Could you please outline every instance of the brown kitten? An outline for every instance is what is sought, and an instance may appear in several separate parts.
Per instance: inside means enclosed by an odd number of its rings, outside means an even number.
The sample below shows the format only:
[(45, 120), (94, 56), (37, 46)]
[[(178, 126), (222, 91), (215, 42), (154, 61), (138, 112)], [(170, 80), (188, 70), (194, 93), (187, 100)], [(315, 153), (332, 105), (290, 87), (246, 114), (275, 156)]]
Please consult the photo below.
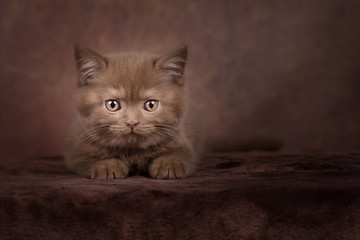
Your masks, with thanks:
[(131, 174), (146, 174), (153, 178), (166, 178), (171, 179), (185, 177), (194, 171), (200, 148), (200, 122), (194, 111), (189, 108), (186, 99), (184, 88), (183, 74), (187, 58), (187, 46), (181, 46), (160, 57), (147, 54), (112, 54), (103, 56), (81, 45), (75, 45), (75, 56), (78, 72), (78, 87), (76, 101), (77, 115), (67, 140), (65, 158), (69, 168), (81, 175), (95, 179), (105, 179), (124, 178)]

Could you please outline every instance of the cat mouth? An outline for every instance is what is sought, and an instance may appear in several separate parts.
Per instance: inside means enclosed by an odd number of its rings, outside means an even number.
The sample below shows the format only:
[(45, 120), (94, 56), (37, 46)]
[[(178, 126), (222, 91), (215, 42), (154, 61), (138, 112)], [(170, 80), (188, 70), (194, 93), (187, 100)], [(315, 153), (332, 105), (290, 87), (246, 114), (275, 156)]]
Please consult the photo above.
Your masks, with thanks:
[(132, 130), (130, 132), (125, 134), (125, 136), (139, 136), (137, 137), (143, 136), (141, 134)]
[(133, 131), (130, 132), (125, 134), (124, 133), (123, 137), (122, 137), (125, 142), (125, 144), (129, 144), (134, 145), (134, 144), (136, 145), (143, 141), (143, 135), (140, 134)]

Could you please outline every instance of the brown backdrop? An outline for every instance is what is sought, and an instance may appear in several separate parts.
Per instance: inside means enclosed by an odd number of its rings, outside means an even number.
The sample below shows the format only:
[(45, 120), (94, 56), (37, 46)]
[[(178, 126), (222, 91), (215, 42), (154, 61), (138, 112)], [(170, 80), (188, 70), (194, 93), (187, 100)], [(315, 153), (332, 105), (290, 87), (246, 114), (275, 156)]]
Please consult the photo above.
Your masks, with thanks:
[(186, 72), (187, 86), (203, 111), (209, 135), (213, 137), (264, 137), (281, 139), (287, 149), (360, 149), (360, 117), (360, 2), (356, 0), (302, 1), (253, 1), (249, 0), (217, 1), (204, 0), (188, 1), (145, 0), (139, 1), (100, 0), (80, 1), (13, 0), (0, 2), (0, 45), (1, 55), (0, 64), (1, 154), (27, 156), (61, 154), (63, 140), (73, 112), (72, 99), (75, 88), (75, 70), (73, 56), (73, 43), (80, 42), (100, 52), (137, 50), (158, 53), (164, 52), (181, 43), (187, 43), (190, 48), (190, 57)]

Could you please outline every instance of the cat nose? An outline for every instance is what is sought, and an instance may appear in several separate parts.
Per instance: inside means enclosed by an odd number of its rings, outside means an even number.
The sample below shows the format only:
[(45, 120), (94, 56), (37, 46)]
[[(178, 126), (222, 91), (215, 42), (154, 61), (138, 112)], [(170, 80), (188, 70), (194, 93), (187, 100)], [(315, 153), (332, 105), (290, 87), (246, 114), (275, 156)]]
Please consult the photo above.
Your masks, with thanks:
[(132, 130), (133, 130), (135, 126), (139, 124), (139, 121), (133, 120), (128, 120), (130, 121), (126, 121), (127, 126)]

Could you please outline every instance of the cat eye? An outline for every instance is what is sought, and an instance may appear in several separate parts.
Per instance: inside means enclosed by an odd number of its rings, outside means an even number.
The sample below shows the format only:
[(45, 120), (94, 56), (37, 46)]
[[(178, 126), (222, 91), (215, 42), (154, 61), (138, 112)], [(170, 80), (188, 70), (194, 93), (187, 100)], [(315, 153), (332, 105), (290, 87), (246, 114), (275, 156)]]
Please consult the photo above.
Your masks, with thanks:
[(154, 111), (158, 108), (159, 104), (159, 101), (155, 100), (149, 100), (147, 101), (146, 101), (144, 105), (144, 109), (149, 112), (153, 112)]
[(105, 106), (110, 112), (114, 112), (120, 110), (121, 107), (119, 102), (116, 100), (108, 100), (106, 101), (105, 102)]

